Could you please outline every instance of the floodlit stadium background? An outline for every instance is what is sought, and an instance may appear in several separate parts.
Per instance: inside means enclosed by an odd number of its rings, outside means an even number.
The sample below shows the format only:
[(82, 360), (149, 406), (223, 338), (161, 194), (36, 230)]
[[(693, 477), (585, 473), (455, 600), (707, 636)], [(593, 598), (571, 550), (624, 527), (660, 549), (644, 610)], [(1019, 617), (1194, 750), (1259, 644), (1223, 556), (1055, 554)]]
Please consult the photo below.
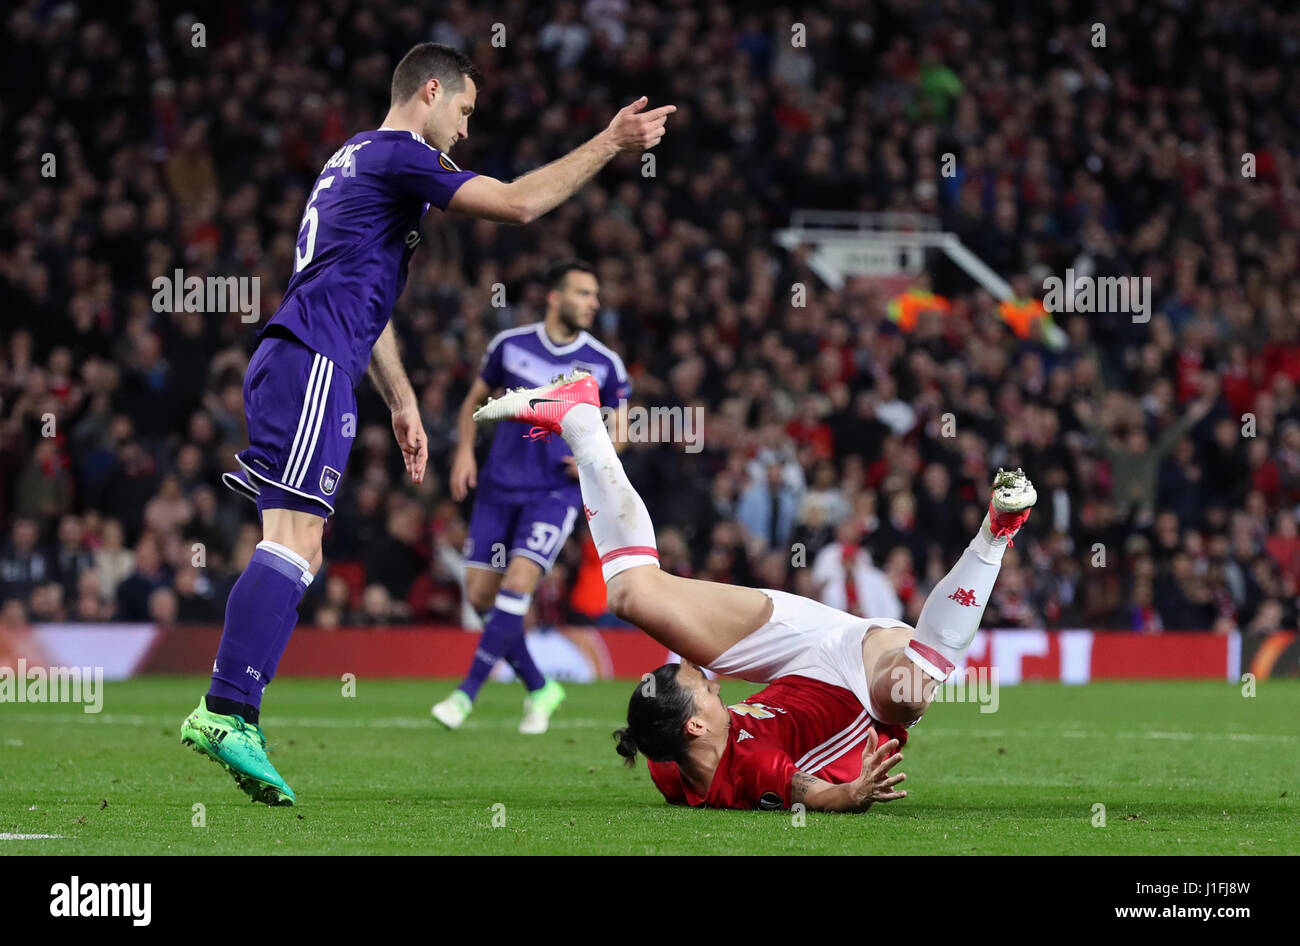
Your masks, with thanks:
[[(1269, 675), (1300, 672), (1295, 633), (1300, 573), (1300, 263), (1298, 178), (1300, 14), (1242, 0), (1206, 4), (833, 2), (769, 12), (739, 2), (370, 3), (20, 3), (4, 12), (0, 216), (0, 660), (104, 665), (114, 677), (150, 670), (202, 672), (215, 647), (227, 592), (259, 539), (253, 509), (218, 483), (245, 442), (239, 389), (255, 333), (279, 304), (308, 187), (335, 148), (383, 116), (393, 64), (426, 38), (462, 47), (488, 78), (457, 163), (501, 178), (515, 177), (581, 143), (638, 95), (679, 106), (652, 164), (625, 155), (573, 200), (524, 229), (430, 213), (395, 318), (430, 439), (432, 475), (417, 489), (404, 482), (383, 403), (362, 383), (356, 445), (286, 673), (453, 674), (464, 668), (475, 637), (462, 631), (459, 553), (469, 509), (446, 496), (457, 409), (492, 334), (542, 316), (545, 264), (570, 253), (598, 266), (603, 306), (594, 332), (622, 355), (635, 379), (634, 406), (691, 409), (703, 418), (699, 453), (680, 443), (632, 443), (623, 458), (658, 527), (662, 566), (684, 575), (791, 590), (845, 605), (845, 562), (861, 561), (860, 609), (899, 607), (909, 621), (977, 527), (996, 468), (1022, 466), (1037, 482), (1041, 502), (1006, 560), (983, 626), (996, 630), (972, 656), (1018, 678)], [(543, 668), (572, 679), (638, 674), (663, 656), (642, 634), (610, 626), (596, 560), (581, 526), (534, 600), (533, 637)], [(1015, 292), (1002, 302), (943, 252), (875, 254), (840, 283), (811, 242), (786, 248), (779, 236), (801, 211), (841, 211), (850, 232), (894, 224), (949, 233)], [(1150, 277), (1151, 311), (1043, 312), (1034, 303), (1071, 269), (1078, 277)], [(154, 280), (184, 276), (258, 277), (260, 314), (162, 311)]]

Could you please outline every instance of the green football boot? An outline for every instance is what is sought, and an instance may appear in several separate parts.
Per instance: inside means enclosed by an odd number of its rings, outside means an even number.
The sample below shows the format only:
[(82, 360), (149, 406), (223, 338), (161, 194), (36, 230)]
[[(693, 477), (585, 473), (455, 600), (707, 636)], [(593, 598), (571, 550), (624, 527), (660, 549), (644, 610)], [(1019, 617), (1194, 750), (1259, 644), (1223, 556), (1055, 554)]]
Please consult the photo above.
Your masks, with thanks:
[(549, 726), (550, 717), (566, 698), (565, 690), (558, 682), (548, 679), (543, 687), (538, 690), (529, 693), (524, 702), (524, 715), (517, 730), (520, 734), (533, 735), (545, 733)]
[(216, 762), (232, 775), (237, 784), (253, 801), (272, 806), (291, 806), (295, 804), (295, 794), (266, 757), (266, 737), (258, 725), (246, 723), (241, 716), (212, 713), (207, 708), (203, 698), (181, 727), (181, 742)]

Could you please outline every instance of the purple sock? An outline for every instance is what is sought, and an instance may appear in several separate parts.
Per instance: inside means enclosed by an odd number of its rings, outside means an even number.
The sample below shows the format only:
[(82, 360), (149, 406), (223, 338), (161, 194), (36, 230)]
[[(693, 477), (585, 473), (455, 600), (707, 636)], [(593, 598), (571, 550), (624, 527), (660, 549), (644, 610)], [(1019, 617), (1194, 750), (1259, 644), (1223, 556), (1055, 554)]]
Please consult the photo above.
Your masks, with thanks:
[(459, 688), (473, 701), (498, 660), (511, 651), (516, 639), (523, 637), (523, 620), (532, 595), (503, 591), (498, 592), (493, 610), (489, 614), (469, 671)]
[(505, 658), (529, 692), (538, 690), (545, 686), (546, 679), (534, 661), (527, 645), (526, 634), (521, 628), (521, 632), (510, 650), (505, 654)]
[(232, 589), (227, 603), (223, 633), (215, 661), (208, 695), (259, 706), (269, 667), (273, 673), (296, 621), (296, 608), (306, 589), (303, 579), (304, 572), (310, 573), (306, 562), (290, 550), (275, 543), (264, 541), (258, 545), (248, 565)]
[[(299, 619), (299, 615), (296, 603), (283, 618), (276, 635), (268, 648), (261, 664), (262, 672), (261, 686), (253, 689), (249, 694), (246, 702), (260, 711), (261, 700), (266, 688), (274, 677), (292, 634)], [(308, 569), (302, 572), (302, 593), (306, 592), (313, 577)]]

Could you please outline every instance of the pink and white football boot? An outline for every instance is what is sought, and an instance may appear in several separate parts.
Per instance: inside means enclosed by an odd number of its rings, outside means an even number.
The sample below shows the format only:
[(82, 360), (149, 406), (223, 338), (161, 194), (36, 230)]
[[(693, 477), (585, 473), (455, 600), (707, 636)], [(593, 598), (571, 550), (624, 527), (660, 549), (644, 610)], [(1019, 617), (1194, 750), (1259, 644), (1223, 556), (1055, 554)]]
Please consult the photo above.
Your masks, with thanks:
[(589, 404), (600, 409), (599, 385), (590, 373), (579, 368), (567, 375), (558, 377), (549, 384), (533, 388), (511, 390), (498, 398), (491, 398), (473, 414), (473, 419), (480, 423), (508, 420), (534, 425), (529, 435), (534, 439), (561, 433), (561, 423), (565, 415), (577, 404)]

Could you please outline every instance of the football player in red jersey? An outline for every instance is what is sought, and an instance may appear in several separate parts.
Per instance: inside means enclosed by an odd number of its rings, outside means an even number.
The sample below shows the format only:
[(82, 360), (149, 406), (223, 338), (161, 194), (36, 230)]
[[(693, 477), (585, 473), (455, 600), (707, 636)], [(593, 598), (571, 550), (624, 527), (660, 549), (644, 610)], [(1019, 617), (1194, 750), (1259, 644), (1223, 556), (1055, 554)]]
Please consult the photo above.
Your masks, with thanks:
[[(629, 702), (627, 727), (616, 732), (618, 751), (632, 764), (638, 751), (647, 756), (653, 781), (670, 803), (705, 807), (783, 809), (799, 804), (815, 810), (864, 811), (873, 803), (905, 797), (902, 773), (891, 774), (910, 727), (924, 714), (936, 688), (964, 656), (973, 639), (1008, 543), (1028, 517), (1037, 495), (1023, 472), (998, 472), (985, 522), (956, 565), (932, 590), (914, 628), (892, 619), (860, 618), (800, 596), (678, 577), (659, 570), (653, 526), (642, 500), (628, 481), (602, 420), (596, 381), (583, 371), (543, 387), (510, 392), (475, 412), (478, 422), (512, 420), (535, 424), (535, 434), (560, 433), (573, 451), (592, 538), (600, 555), (610, 609), (682, 657), (684, 663), (664, 665), (642, 679)], [(700, 668), (771, 685), (741, 703), (727, 707)]]

